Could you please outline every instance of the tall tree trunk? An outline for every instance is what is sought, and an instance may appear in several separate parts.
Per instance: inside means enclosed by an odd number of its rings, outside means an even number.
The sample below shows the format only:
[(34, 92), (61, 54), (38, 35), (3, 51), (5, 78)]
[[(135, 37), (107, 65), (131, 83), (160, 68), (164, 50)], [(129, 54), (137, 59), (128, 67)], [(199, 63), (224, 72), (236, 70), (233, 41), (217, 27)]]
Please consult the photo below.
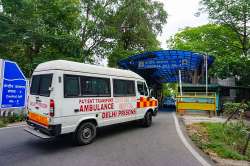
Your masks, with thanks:
[(29, 64), (28, 77), (31, 77), (32, 76), (33, 68), (33, 60), (36, 55), (40, 52), (41, 45), (36, 43), (37, 42), (33, 42), (32, 45), (28, 45), (26, 48), (26, 55), (29, 61)]
[(81, 29), (82, 29), (81, 40), (81, 49), (83, 50), (82, 53), (82, 59), (83, 63), (85, 61), (85, 57), (84, 57), (86, 53), (85, 50), (86, 46), (87, 36), (86, 38), (87, 32), (88, 24), (90, 12), (90, 5), (88, 2), (86, 9), (86, 16), (85, 14), (86, 20), (85, 25), (83, 25)]
[(31, 78), (32, 72), (33, 57), (32, 52), (32, 46), (27, 46), (26, 49), (25, 53), (27, 58), (28, 58), (29, 63), (28, 67), (29, 65), (28, 72), (28, 77)]

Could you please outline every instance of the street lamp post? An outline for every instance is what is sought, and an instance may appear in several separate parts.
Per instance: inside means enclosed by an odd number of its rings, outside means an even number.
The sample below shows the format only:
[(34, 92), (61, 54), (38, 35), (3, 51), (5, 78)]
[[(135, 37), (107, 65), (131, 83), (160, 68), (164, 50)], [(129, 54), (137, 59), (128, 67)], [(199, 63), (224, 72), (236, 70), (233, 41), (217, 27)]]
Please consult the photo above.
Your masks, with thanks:
[(206, 97), (208, 94), (208, 56), (206, 53), (204, 56), (205, 70), (205, 83), (206, 85), (205, 84), (206, 88)]
[(182, 92), (182, 81), (181, 70), (179, 70), (179, 81), (180, 93), (181, 97), (183, 95)]

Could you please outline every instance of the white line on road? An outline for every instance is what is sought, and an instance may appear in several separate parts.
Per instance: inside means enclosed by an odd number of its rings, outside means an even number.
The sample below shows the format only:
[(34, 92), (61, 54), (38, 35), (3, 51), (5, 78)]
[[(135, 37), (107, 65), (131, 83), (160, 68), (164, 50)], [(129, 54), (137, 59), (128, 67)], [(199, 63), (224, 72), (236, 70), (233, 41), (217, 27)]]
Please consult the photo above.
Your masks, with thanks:
[(19, 125), (6, 127), (0, 128), (0, 130), (10, 129), (14, 128), (25, 127), (27, 125), (23, 124), (25, 125)]
[(182, 132), (175, 112), (172, 113), (174, 120), (177, 133), (185, 147), (189, 150), (194, 157), (204, 166), (211, 166), (196, 150), (189, 144)]

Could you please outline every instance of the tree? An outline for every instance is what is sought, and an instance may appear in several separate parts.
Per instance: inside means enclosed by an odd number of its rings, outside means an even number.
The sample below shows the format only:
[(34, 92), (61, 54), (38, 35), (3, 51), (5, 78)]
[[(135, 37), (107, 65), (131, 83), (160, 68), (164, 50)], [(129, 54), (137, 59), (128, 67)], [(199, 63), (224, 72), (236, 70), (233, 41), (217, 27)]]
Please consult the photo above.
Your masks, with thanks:
[(112, 27), (111, 23), (114, 15), (116, 12), (116, 4), (119, 3), (119, 0), (81, 0), (80, 11), (81, 9), (80, 21), (81, 19), (80, 36), (81, 41), (82, 57), (83, 61), (88, 61), (92, 62), (93, 60), (93, 55), (96, 58), (100, 57), (103, 58), (109, 53), (112, 48), (110, 45), (112, 45), (113, 32), (116, 27)]
[(196, 51), (206, 53), (217, 56), (224, 56), (229, 54), (231, 55), (236, 54), (236, 55), (240, 54), (240, 50), (239, 48), (240, 44), (234, 32), (226, 26), (222, 26), (217, 24), (208, 24), (204, 25), (192, 28), (193, 27), (188, 27), (175, 34), (167, 43), (168, 43), (169, 47), (179, 49)]
[(117, 66), (117, 61), (130, 55), (146, 51), (151, 51), (160, 49), (159, 44), (156, 38), (158, 34), (162, 32), (162, 26), (166, 23), (167, 15), (166, 11), (163, 8), (163, 4), (155, 1), (147, 0), (136, 0), (138, 1), (130, 0), (125, 0), (120, 2), (117, 8), (117, 11), (113, 18), (111, 23), (114, 28), (113, 34), (114, 38), (113, 42), (114, 46), (113, 49), (108, 58), (109, 62), (109, 66)]
[(24, 70), (25, 73), (29, 76), (31, 75), (32, 71), (37, 64), (50, 59), (55, 59), (58, 57), (77, 56), (79, 51), (77, 32), (79, 23), (78, 16), (80, 12), (78, 9), (79, 4), (77, 0), (55, 0), (51, 1), (37, 0), (15, 0), (11, 1), (7, 0), (2, 0), (3, 12), (0, 13), (0, 20), (1, 24), (0, 28), (0, 48), (4, 53), (3, 57), (6, 58), (17, 61)]
[[(137, 1), (127, 0), (37, 0), (1, 0), (0, 5), (2, 5), (3, 11), (0, 11), (0, 44), (1, 58), (17, 61), (27, 76), (30, 76), (37, 64), (50, 60), (59, 59), (65, 59), (77, 61), (95, 63), (97, 59), (102, 59), (108, 56), (112, 65), (117, 63), (118, 58), (122, 58), (137, 52), (141, 51), (159, 49), (159, 43), (156, 38), (157, 34), (161, 32), (162, 24), (166, 22), (166, 13), (163, 9), (163, 4), (149, 0), (139, 0)], [(125, 30), (127, 26), (129, 29)]]
[(202, 4), (201, 11), (206, 12), (208, 12), (210, 18), (215, 21), (215, 22), (228, 27), (233, 31), (234, 31), (240, 44), (240, 46), (236, 46), (241, 49), (242, 53), (246, 58), (249, 56), (250, 42), (250, 11), (250, 1), (248, 0), (201, 0), (200, 2), (201, 6)]
[(216, 77), (223, 78), (234, 76), (238, 78), (241, 84), (248, 84), (248, 82), (244, 82), (250, 77), (249, 71), (250, 71), (249, 61), (245, 61), (245, 57), (240, 56), (242, 52), (239, 46), (241, 45), (239, 41), (235, 32), (231, 30), (228, 26), (224, 26), (216, 24), (209, 24), (201, 26), (192, 28), (186, 28), (179, 32), (167, 42), (172, 49), (190, 50), (203, 53), (207, 53), (216, 57), (215, 62), (211, 70), (211, 74)]
[(178, 95), (178, 84), (174, 83), (164, 83), (162, 89), (164, 98), (165, 97), (174, 97)]

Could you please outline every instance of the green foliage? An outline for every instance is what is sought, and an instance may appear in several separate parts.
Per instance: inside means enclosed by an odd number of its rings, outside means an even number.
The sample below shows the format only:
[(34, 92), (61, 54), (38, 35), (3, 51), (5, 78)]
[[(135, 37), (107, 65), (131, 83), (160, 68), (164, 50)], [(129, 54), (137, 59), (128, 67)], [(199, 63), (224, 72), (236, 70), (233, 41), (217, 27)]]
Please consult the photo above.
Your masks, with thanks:
[(167, 84), (163, 84), (163, 96), (169, 96), (173, 97), (177, 95), (178, 91), (178, 85), (174, 83), (165, 83)]
[(239, 79), (239, 84), (248, 84), (250, 80), (249, 81), (250, 75), (249, 76), (250, 66), (250, 61), (245, 58), (246, 57), (241, 56), (241, 51), (240, 46), (241, 44), (236, 33), (226, 26), (215, 24), (209, 24), (193, 28), (186, 28), (178, 33), (168, 41), (169, 46), (174, 49), (178, 49), (189, 50), (206, 53), (215, 56), (215, 62), (210, 70), (210, 74), (216, 77), (225, 78), (233, 76), (237, 76)]
[(224, 106), (224, 115), (228, 116), (231, 115), (234, 111), (238, 110), (242, 110), (244, 112), (246, 109), (247, 111), (248, 105), (244, 103), (245, 104), (239, 103), (225, 103)]
[(247, 101), (246, 103), (248, 106), (248, 111), (250, 108), (250, 101)]
[[(242, 153), (245, 144), (247, 139), (248, 133), (248, 126), (245, 125), (243, 121), (237, 121), (239, 122), (231, 123), (227, 124), (224, 128), (224, 134), (225, 142), (235, 150), (241, 153)], [(230, 136), (230, 137), (227, 136), (231, 135)]]
[(117, 27), (113, 26), (113, 18), (117, 11), (117, 4), (119, 4), (119, 0), (80, 0), (80, 5), (81, 3), (80, 9), (81, 13), (80, 18), (81, 23), (80, 28), (80, 46), (82, 50), (82, 56), (81, 54), (82, 61), (94, 62), (95, 58), (93, 57), (104, 58), (112, 50), (114, 34), (114, 31), (116, 31)]
[(134, 54), (139, 53), (135, 50), (125, 50), (121, 47), (118, 44), (117, 47), (113, 49), (112, 53), (109, 55), (108, 60), (108, 65), (112, 67), (116, 67), (117, 66), (117, 62), (122, 59)]
[(18, 62), (28, 77), (36, 65), (37, 58), (46, 61), (48, 56), (51, 59), (56, 59), (63, 55), (64, 57), (71, 56), (78, 56), (79, 52), (79, 40), (76, 34), (79, 29), (79, 23), (78, 16), (80, 12), (78, 8), (79, 4), (78, 0), (55, 0), (51, 1), (31, 0), (16, 0), (12, 1), (6, 0), (2, 0), (3, 11), (0, 15), (0, 20), (1, 24), (0, 29), (0, 44), (1, 58), (11, 59)]
[(250, 158), (250, 149), (249, 147), (246, 155), (242, 155), (242, 151), (243, 151), (247, 136), (247, 131), (249, 130), (249, 126), (248, 126), (241, 121), (237, 122), (231, 123), (224, 125), (221, 123), (203, 123), (195, 124), (196, 126), (198, 125), (199, 127), (197, 132), (191, 135), (191, 139), (201, 148), (205, 151), (211, 151), (215, 152), (218, 156), (225, 158), (235, 159), (238, 160), (249, 160)]
[(234, 33), (230, 34), (237, 40), (233, 40), (232, 44), (226, 46), (221, 48), (233, 47), (239, 50), (234, 52), (233, 51), (234, 55), (229, 54), (227, 57), (225, 53), (225, 58), (217, 60), (222, 64), (229, 64), (227, 68), (223, 67), (222, 66), (221, 71), (226, 71), (232, 75), (236, 76), (240, 79), (238, 84), (245, 85), (249, 85), (250, 79), (249, 70), (250, 72), (250, 58), (249, 60), (250, 54), (249, 55), (250, 47), (250, 26), (249, 28), (250, 20), (250, 0), (236, 0), (238, 1), (232, 0), (200, 0), (201, 7), (201, 11), (208, 13), (211, 20), (230, 29)]
[(26, 117), (24, 113), (22, 112), (18, 114), (14, 114), (10, 116), (5, 117), (1, 117), (0, 119), (0, 123), (1, 123), (5, 126), (9, 123), (19, 122), (24, 121)]
[(248, 0), (236, 0), (238, 1), (232, 0), (201, 0), (200, 3), (202, 7), (201, 6), (201, 11), (207, 12), (209, 15), (209, 17), (217, 23), (224, 25), (231, 29), (237, 35), (238, 41), (241, 45), (237, 47), (242, 50), (241, 51), (241, 55), (245, 57), (246, 59), (249, 55), (250, 43), (250, 29), (249, 25), (250, 21), (250, 1)]
[(19, 64), (26, 76), (30, 76), (33, 70), (38, 64), (49, 60), (62, 59), (93, 63), (108, 56), (111, 66), (116, 66), (116, 63), (119, 59), (135, 53), (159, 49), (159, 43), (156, 38), (157, 34), (161, 32), (163, 24), (166, 23), (167, 15), (163, 8), (163, 4), (155, 1), (147, 0), (88, 0), (15, 0), (11, 1), (7, 0), (1, 0), (1, 4), (3, 11), (0, 11), (0, 58), (13, 60)]
[(6, 124), (2, 121), (4, 120), (0, 119), (0, 129), (2, 127), (6, 127)]
[(250, 22), (250, 1), (242, 0), (237, 1), (233, 0), (200, 0), (201, 7), (200, 11), (208, 13), (210, 18), (215, 24), (210, 24), (198, 27), (192, 28), (187, 28), (182, 31), (174, 36), (169, 42), (172, 48), (181, 49), (193, 50), (195, 51), (208, 53), (215, 56), (216, 60), (210, 73), (216, 77), (223, 78), (234, 76), (238, 79), (238, 85), (249, 85), (250, 79), (250, 73), (249, 75), (250, 67), (249, 51), (250, 47), (250, 30), (249, 26)]
[(166, 11), (163, 8), (163, 4), (156, 1), (140, 0), (135, 1), (133, 0), (124, 0), (119, 4), (117, 10), (118, 12), (114, 15), (113, 20), (113, 27), (119, 27), (114, 30), (114, 50), (110, 53), (108, 58), (109, 62), (109, 66), (117, 66), (117, 61), (130, 55), (146, 51), (150, 51), (159, 50), (159, 43), (156, 38), (157, 34), (161, 33), (163, 25), (166, 23), (167, 15)]
[(232, 31), (228, 28), (227, 27), (216, 24), (208, 24), (204, 25), (192, 28), (188, 27), (184, 29), (179, 32), (173, 37), (168, 41), (169, 46), (172, 48), (187, 50), (192, 50), (194, 51), (206, 53), (217, 56), (223, 56), (228, 54), (232, 55), (234, 51), (235, 52), (239, 54), (239, 50), (237, 48), (233, 47), (226, 47), (234, 44), (235, 46), (239, 45), (239, 43), (233, 31)]

